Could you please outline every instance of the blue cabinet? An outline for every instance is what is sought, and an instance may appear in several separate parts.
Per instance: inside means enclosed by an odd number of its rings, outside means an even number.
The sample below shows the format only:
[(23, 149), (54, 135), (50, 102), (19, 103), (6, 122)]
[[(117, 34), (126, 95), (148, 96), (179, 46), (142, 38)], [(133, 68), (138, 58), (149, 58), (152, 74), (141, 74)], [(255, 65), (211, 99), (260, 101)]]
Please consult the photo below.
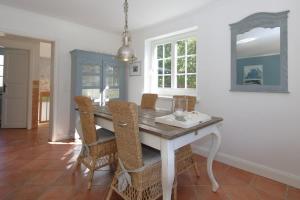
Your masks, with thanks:
[(72, 62), (71, 93), (71, 116), (70, 131), (74, 133), (75, 115), (76, 115), (75, 110), (74, 96), (82, 95), (91, 97), (94, 103), (100, 105), (105, 105), (105, 103), (111, 99), (118, 99), (127, 100), (126, 77), (126, 67), (124, 63), (118, 61), (115, 56), (111, 55), (92, 52), (80, 50), (72, 50), (71, 53)]

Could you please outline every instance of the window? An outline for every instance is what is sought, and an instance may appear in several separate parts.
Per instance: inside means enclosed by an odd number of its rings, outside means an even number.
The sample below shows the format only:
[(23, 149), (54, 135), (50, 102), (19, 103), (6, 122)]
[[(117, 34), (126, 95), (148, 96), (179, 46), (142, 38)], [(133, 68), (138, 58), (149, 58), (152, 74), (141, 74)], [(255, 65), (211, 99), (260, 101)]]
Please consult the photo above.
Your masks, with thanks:
[(161, 88), (171, 88), (171, 76), (172, 72), (171, 65), (172, 62), (171, 57), (171, 43), (167, 43), (167, 44), (157, 46), (157, 63), (158, 83), (158, 87)]
[(176, 84), (177, 82), (176, 87), (179, 88), (196, 88), (196, 40), (194, 39), (187, 39), (185, 40), (181, 40), (176, 42)]
[(3, 83), (4, 69), (4, 55), (0, 55), (0, 91), (4, 90), (3, 89)]
[(197, 43), (195, 38), (190, 36), (184, 37), (176, 37), (158, 41), (154, 41), (152, 44), (153, 54), (153, 63), (155, 67), (155, 75), (157, 81), (156, 86), (158, 93), (163, 93), (167, 91), (174, 91), (173, 94), (176, 94), (176, 91), (184, 91), (182, 90), (196, 91), (197, 83), (197, 74), (196, 49)]

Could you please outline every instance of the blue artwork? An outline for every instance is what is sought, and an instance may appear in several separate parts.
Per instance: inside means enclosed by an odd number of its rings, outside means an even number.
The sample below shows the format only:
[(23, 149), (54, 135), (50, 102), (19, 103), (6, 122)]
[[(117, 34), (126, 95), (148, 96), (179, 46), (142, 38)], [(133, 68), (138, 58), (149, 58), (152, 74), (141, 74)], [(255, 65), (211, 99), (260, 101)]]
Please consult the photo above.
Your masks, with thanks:
[(244, 71), (243, 84), (248, 85), (263, 85), (263, 66), (261, 65), (253, 65), (249, 66), (244, 66)]

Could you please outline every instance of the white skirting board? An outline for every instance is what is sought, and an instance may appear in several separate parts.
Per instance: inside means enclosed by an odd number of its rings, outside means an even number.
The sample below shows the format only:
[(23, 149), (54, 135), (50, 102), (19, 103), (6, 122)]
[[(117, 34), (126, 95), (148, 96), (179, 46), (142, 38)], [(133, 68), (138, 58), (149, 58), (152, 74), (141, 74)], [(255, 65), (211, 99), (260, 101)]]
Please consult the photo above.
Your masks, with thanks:
[[(248, 171), (261, 176), (266, 177), (291, 186), (298, 188), (300, 188), (300, 176), (299, 176), (279, 170), (275, 169), (256, 163), (236, 157), (220, 152), (216, 155), (215, 161), (216, 160), (226, 164), (243, 170)], [(192, 145), (193, 152), (200, 155), (207, 157), (209, 151), (207, 148), (196, 145)]]

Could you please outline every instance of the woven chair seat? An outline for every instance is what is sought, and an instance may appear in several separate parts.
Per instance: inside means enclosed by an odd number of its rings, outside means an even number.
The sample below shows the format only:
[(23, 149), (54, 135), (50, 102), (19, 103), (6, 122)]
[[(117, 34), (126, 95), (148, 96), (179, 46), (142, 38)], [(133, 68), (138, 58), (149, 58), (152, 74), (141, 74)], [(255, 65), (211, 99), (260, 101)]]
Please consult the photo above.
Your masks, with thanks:
[(113, 132), (107, 129), (101, 128), (100, 128), (96, 130), (96, 138), (99, 143), (103, 143), (108, 141), (116, 139), (115, 138), (115, 136)]
[(144, 166), (152, 165), (156, 163), (161, 161), (161, 158), (160, 151), (157, 150), (147, 146), (143, 145), (142, 146), (142, 150)]

